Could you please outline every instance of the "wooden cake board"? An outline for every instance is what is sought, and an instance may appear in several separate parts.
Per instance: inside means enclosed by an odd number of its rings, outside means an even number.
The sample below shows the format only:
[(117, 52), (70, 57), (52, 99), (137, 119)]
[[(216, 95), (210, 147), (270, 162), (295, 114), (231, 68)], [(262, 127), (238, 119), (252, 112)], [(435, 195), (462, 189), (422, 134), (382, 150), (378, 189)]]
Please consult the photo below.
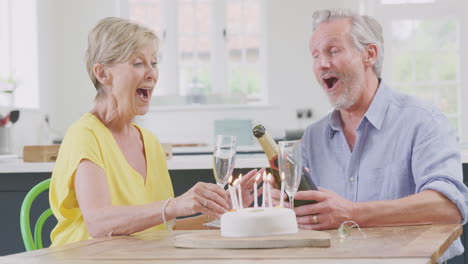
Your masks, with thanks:
[(299, 230), (299, 232), (295, 234), (255, 237), (222, 237), (219, 230), (207, 230), (207, 231), (177, 235), (174, 239), (174, 246), (184, 248), (194, 248), (225, 249), (270, 248), (303, 247), (330, 247), (330, 235), (325, 232), (309, 230)]

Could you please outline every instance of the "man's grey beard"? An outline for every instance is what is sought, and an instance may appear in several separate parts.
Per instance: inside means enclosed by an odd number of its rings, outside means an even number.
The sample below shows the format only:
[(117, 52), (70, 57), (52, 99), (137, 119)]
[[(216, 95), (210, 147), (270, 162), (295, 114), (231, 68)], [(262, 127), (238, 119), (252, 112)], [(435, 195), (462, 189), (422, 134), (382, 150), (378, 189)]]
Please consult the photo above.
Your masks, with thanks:
[(347, 109), (354, 105), (357, 101), (358, 100), (359, 92), (358, 92), (360, 88), (359, 85), (352, 84), (345, 88), (344, 93), (337, 98), (333, 100), (333, 99), (329, 97), (330, 104), (336, 109), (338, 110)]

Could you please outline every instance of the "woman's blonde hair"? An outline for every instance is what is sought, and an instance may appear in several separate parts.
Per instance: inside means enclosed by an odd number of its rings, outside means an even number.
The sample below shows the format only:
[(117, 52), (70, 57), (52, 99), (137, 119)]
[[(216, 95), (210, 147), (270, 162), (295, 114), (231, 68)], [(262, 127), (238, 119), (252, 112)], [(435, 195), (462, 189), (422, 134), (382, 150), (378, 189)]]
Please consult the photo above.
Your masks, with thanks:
[(101, 20), (98, 23), (90, 32), (88, 36), (88, 48), (86, 52), (86, 61), (88, 73), (97, 91), (99, 92), (101, 83), (97, 79), (93, 70), (94, 64), (112, 65), (118, 63), (126, 62), (132, 54), (141, 47), (151, 41), (155, 41), (156, 46), (159, 40), (155, 33), (151, 29), (131, 21), (125, 19), (114, 17), (109, 17)]

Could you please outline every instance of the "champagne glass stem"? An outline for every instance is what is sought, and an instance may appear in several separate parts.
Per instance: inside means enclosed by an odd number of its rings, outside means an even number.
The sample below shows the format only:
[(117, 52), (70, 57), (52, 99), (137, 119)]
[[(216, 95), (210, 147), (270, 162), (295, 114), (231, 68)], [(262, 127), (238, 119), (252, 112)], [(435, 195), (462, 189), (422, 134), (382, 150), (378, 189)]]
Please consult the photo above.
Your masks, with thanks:
[(290, 195), (288, 194), (289, 199), (290, 209), (294, 210), (294, 195), (292, 194)]

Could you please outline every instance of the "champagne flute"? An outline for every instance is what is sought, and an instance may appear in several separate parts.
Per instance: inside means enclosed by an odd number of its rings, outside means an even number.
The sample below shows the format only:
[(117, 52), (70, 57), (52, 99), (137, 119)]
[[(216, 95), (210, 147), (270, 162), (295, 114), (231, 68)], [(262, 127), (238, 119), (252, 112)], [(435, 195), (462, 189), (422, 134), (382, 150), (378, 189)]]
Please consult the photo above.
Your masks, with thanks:
[(285, 190), (289, 198), (290, 208), (294, 210), (294, 196), (296, 193), (301, 180), (302, 167), (302, 163), (301, 148), (300, 141), (294, 140), (296, 141), (283, 141), (279, 142), (279, 149), (280, 153), (279, 158), (279, 170), (281, 175), (285, 174), (284, 175), (285, 186)]
[[(217, 185), (224, 189), (228, 181), (229, 177), (232, 173), (234, 168), (235, 163), (236, 149), (236, 137), (227, 135), (218, 135), (215, 139), (214, 149), (213, 154), (213, 169), (214, 175)], [(206, 226), (215, 227), (220, 227), (220, 219), (216, 219), (211, 222), (203, 224)]]
[(216, 136), (213, 154), (213, 169), (214, 175), (217, 185), (224, 189), (228, 181), (229, 176), (232, 174), (234, 167), (235, 163), (236, 151), (236, 137), (227, 135), (220, 135)]

